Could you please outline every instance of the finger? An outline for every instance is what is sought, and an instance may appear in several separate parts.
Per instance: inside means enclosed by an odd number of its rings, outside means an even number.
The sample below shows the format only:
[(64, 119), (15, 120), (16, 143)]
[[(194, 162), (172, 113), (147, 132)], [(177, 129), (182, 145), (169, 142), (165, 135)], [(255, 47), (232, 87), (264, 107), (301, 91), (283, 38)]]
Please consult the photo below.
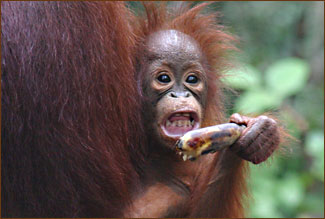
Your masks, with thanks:
[(243, 139), (239, 139), (239, 141), (234, 144), (232, 150), (236, 152), (239, 156), (246, 160), (250, 161), (256, 164), (262, 162), (268, 158), (272, 154), (279, 144), (280, 141), (279, 132), (275, 121), (266, 117), (262, 117), (257, 119), (257, 121), (251, 126), (247, 132), (243, 137)]
[(276, 126), (273, 126), (267, 134), (263, 134), (263, 138), (265, 139), (259, 138), (256, 143), (256, 144), (261, 145), (260, 149), (258, 150), (257, 150), (248, 157), (255, 165), (264, 161), (276, 150), (279, 145), (280, 141), (280, 137), (279, 132)]
[(241, 125), (249, 126), (247, 125), (252, 124), (254, 123), (256, 119), (251, 117), (243, 116), (238, 113), (233, 113), (235, 114), (232, 114), (230, 118), (230, 122), (235, 123)]
[(251, 151), (255, 149), (250, 147), (253, 146), (254, 146), (253, 143), (257, 138), (263, 130), (263, 128), (265, 125), (265, 120), (258, 120), (254, 122), (256, 123), (249, 123), (248, 127), (242, 132), (242, 135), (238, 140), (232, 147), (233, 150), (239, 153), (242, 153), (243, 151), (247, 151), (247, 153), (251, 153), (253, 152)]
[(239, 113), (235, 113), (233, 114), (232, 114), (230, 118), (230, 122), (240, 124), (244, 124), (244, 121), (242, 117)]
[[(268, 142), (268, 139), (264, 139), (263, 136), (267, 130), (273, 132), (273, 130), (271, 130), (271, 126), (276, 127), (268, 117), (262, 116), (255, 119), (250, 119), (247, 124), (247, 128), (243, 131), (242, 135), (238, 141), (232, 146), (232, 150), (240, 155), (245, 156), (247, 156), (251, 154), (260, 149), (260, 148), (263, 143), (262, 141)], [(262, 140), (257, 140), (260, 139)]]

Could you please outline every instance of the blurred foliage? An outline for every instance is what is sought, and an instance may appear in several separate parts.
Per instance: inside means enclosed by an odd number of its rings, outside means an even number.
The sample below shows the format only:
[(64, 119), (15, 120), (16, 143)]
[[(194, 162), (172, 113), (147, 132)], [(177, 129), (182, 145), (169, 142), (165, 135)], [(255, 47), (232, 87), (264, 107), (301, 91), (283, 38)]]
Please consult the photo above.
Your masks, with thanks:
[(229, 102), (233, 105), (227, 105), (229, 109), (229, 115), (234, 112), (240, 112), (244, 114), (260, 114), (264, 112), (270, 112), (278, 117), (286, 127), (291, 136), (295, 138), (278, 154), (272, 160), (261, 165), (251, 165), (251, 175), (249, 183), (253, 195), (248, 201), (250, 205), (248, 217), (324, 217), (324, 2), (221, 2), (214, 5), (215, 9), (222, 12), (221, 22), (230, 27), (229, 31), (237, 35), (241, 40), (240, 47), (242, 51), (238, 58), (241, 67), (228, 71), (228, 75), (223, 81), (236, 91), (236, 95), (229, 93)]
[[(210, 10), (218, 10), (222, 15), (218, 20), (226, 26), (228, 31), (238, 36), (241, 42), (239, 46), (242, 51), (237, 58), (241, 66), (228, 72), (223, 81), (237, 93), (226, 91), (228, 95), (227, 107), (229, 116), (236, 111), (245, 114), (260, 114), (268, 111), (276, 115), (295, 139), (289, 142), (285, 148), (270, 161), (260, 165), (251, 165), (251, 174), (249, 184), (252, 191), (252, 197), (248, 199), (249, 204), (248, 217), (324, 217), (324, 2), (238, 2), (228, 1), (211, 4)], [(140, 4), (133, 2), (129, 5), (136, 11), (142, 8)], [(175, 7), (178, 2), (167, 2), (171, 7)], [(192, 2), (193, 6), (200, 2)]]

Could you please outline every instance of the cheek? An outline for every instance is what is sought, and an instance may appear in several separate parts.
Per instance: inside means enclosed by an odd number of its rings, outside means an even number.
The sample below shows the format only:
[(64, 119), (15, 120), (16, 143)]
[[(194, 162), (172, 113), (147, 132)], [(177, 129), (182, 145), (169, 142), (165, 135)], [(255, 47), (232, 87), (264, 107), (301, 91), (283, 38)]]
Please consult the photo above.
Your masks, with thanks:
[(207, 99), (206, 96), (207, 98), (207, 89), (205, 89), (205, 86), (201, 85), (203, 86), (194, 87), (196, 88), (188, 89), (190, 90), (195, 94), (195, 98), (196, 102), (200, 105), (201, 108), (205, 109), (205, 107)]
[(174, 100), (173, 102), (170, 98), (166, 98), (166, 96), (165, 95), (157, 104), (156, 111), (157, 119), (157, 123), (162, 123), (166, 114), (168, 114), (170, 112), (175, 111), (177, 106), (176, 105)]
[(206, 108), (207, 98), (207, 92), (205, 91), (201, 94), (200, 101), (201, 105), (204, 110)]
[(207, 85), (207, 84), (205, 81), (204, 83), (200, 83), (202, 84), (198, 87), (198, 92), (200, 96), (200, 102), (204, 109), (206, 104), (208, 92)]

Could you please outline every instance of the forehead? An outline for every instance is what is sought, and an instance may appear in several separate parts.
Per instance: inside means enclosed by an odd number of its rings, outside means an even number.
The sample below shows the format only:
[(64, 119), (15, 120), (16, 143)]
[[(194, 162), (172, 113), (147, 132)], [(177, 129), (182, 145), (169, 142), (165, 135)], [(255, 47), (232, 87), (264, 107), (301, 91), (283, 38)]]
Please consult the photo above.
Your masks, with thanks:
[(188, 35), (176, 30), (165, 30), (159, 31), (154, 33), (149, 36), (147, 43), (147, 49), (150, 55), (156, 58), (167, 59), (177, 60), (181, 59), (192, 60), (196, 60), (201, 59), (201, 52), (199, 46), (195, 40)]

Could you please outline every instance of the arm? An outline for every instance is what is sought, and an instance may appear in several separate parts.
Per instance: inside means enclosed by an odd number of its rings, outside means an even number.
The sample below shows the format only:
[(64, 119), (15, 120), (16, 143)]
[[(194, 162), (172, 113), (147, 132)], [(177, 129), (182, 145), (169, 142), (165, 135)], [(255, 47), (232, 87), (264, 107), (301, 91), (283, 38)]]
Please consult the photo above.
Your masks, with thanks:
[(207, 174), (205, 179), (206, 185), (196, 190), (194, 196), (195, 197), (200, 197), (199, 193), (203, 194), (200, 199), (196, 198), (192, 200), (193, 211), (191, 213), (191, 217), (244, 217), (243, 204), (243, 196), (247, 194), (246, 183), (246, 175), (248, 163), (243, 160), (246, 160), (256, 164), (263, 162), (269, 157), (278, 146), (280, 142), (280, 130), (275, 120), (265, 116), (260, 116), (256, 118), (245, 117), (238, 114), (233, 114), (230, 119), (230, 122), (234, 122), (238, 124), (243, 124), (247, 127), (242, 134), (238, 141), (229, 148), (220, 152), (216, 155), (215, 160)]

